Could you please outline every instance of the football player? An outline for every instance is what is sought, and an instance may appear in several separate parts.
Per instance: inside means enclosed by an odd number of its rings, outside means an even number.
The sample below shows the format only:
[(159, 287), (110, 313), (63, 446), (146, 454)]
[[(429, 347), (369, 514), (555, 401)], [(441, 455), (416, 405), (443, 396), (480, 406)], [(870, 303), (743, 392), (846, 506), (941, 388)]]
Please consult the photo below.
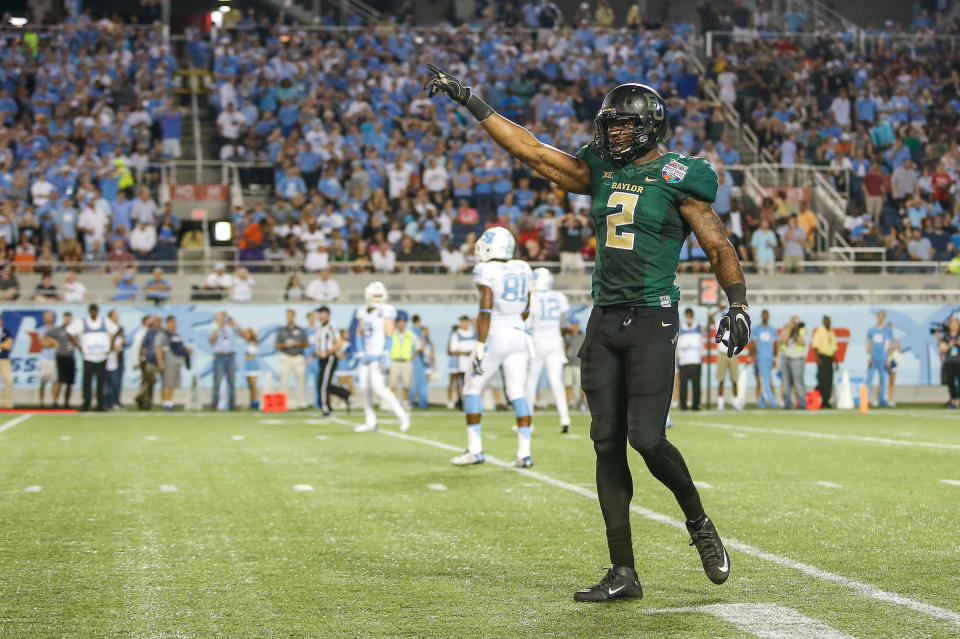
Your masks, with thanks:
[(596, 602), (643, 597), (635, 566), (629, 515), (633, 486), (627, 456), (628, 444), (640, 453), (649, 471), (673, 493), (686, 518), (686, 526), (709, 580), (719, 584), (728, 580), (731, 561), (712, 522), (707, 516), (681, 453), (665, 437), (674, 379), (679, 291), (674, 279), (681, 249), (691, 230), (707, 255), (730, 304), (716, 331), (729, 356), (740, 353), (750, 340), (750, 325), (745, 282), (739, 260), (712, 205), (718, 188), (717, 174), (706, 160), (658, 150), (668, 133), (668, 115), (664, 100), (656, 90), (641, 84), (623, 84), (608, 92), (595, 119), (596, 137), (573, 156), (539, 141), (529, 131), (498, 114), (467, 85), (429, 64), (430, 75), (424, 87), (430, 95), (440, 93), (465, 107), (500, 147), (568, 192), (591, 195), (597, 250), (593, 279), (593, 307), (580, 352), (582, 384), (592, 416), (590, 435), (595, 448), (597, 490), (604, 519), (611, 566), (600, 582), (573, 594), (576, 601)]
[(384, 362), (388, 360), (396, 315), (395, 309), (387, 304), (388, 294), (384, 284), (378, 281), (368, 284), (364, 291), (366, 304), (356, 311), (358, 349), (360, 356), (357, 372), (359, 390), (361, 395), (365, 414), (365, 424), (357, 426), (354, 430), (358, 432), (368, 432), (377, 430), (377, 419), (373, 404), (374, 395), (389, 406), (399, 419), (401, 432), (410, 428), (409, 416), (397, 398), (386, 386), (384, 380)]
[(525, 261), (513, 259), (515, 240), (511, 232), (502, 227), (492, 227), (484, 232), (475, 245), (475, 253), (478, 263), (474, 269), (474, 279), (479, 295), (479, 314), (477, 320), (477, 340), (471, 368), (467, 372), (463, 390), (469, 448), (462, 454), (451, 459), (451, 463), (462, 466), (484, 463), (481, 433), (482, 401), (481, 394), (486, 383), (502, 367), (507, 397), (515, 411), (518, 440), (517, 458), (511, 466), (525, 468), (533, 466), (530, 450), (531, 430), (531, 412), (525, 394), (525, 381), (529, 357), (528, 336), (524, 322), (529, 312), (532, 275), (530, 266)]
[(568, 433), (570, 425), (569, 412), (562, 377), (563, 366), (566, 362), (563, 339), (561, 332), (569, 306), (566, 296), (562, 292), (552, 290), (553, 274), (547, 269), (542, 267), (534, 270), (530, 310), (528, 321), (532, 335), (533, 353), (528, 374), (526, 394), (532, 409), (535, 409), (539, 379), (544, 368), (559, 414), (562, 433)]

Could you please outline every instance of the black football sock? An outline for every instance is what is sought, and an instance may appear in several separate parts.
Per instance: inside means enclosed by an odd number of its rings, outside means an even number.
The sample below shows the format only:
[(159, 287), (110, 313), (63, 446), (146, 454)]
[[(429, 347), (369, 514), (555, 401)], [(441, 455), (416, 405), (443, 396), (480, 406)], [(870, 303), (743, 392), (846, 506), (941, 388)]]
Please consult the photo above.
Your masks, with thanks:
[(626, 567), (635, 568), (632, 544), (632, 536), (630, 526), (626, 526), (613, 529), (607, 529), (606, 533), (611, 564), (620, 567)]
[(594, 442), (597, 459), (596, 472), (597, 490), (607, 532), (607, 539), (611, 563), (618, 566), (634, 567), (634, 561), (629, 516), (629, 507), (633, 492), (633, 485), (626, 454), (626, 442), (616, 442), (609, 439)]
[(652, 449), (640, 451), (649, 470), (654, 476), (672, 491), (685, 516), (688, 521), (694, 521), (705, 514), (702, 506), (697, 488), (694, 484), (681, 454), (666, 438), (662, 438), (657, 446)]

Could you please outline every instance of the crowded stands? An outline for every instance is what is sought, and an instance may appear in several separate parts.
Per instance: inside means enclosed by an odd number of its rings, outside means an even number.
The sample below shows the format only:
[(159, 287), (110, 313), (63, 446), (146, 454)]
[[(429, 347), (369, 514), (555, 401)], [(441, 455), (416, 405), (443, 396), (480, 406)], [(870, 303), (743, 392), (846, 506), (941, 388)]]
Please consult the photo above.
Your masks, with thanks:
[[(501, 224), (515, 230), (522, 258), (560, 262), (564, 271), (582, 272), (594, 255), (587, 197), (561, 193), (501, 151), (450, 103), (422, 93), (424, 56), (477, 86), (491, 106), (532, 128), (538, 137), (572, 153), (592, 139), (593, 119), (605, 91), (618, 83), (641, 80), (662, 92), (671, 110), (670, 150), (707, 157), (722, 175), (716, 206), (745, 265), (756, 270), (794, 269), (812, 257), (817, 217), (810, 201), (790, 201), (781, 190), (754, 206), (741, 191), (742, 172), (724, 167), (740, 164), (739, 135), (722, 113), (726, 102), (756, 131), (766, 159), (786, 165), (809, 164), (832, 168), (831, 181), (850, 200), (843, 238), (855, 246), (886, 248), (890, 260), (960, 260), (960, 220), (954, 208), (959, 151), (953, 138), (960, 101), (960, 77), (949, 67), (951, 40), (933, 37), (956, 29), (924, 14), (909, 28), (921, 38), (901, 38), (902, 24), (869, 31), (868, 48), (851, 33), (831, 34), (798, 12), (773, 17), (766, 10), (715, 13), (705, 2), (699, 9), (700, 32), (715, 31), (706, 73), (717, 88), (715, 102), (692, 61), (696, 31), (691, 24), (651, 25), (632, 7), (627, 29), (613, 29), (610, 4), (586, 5), (567, 20), (549, 1), (518, 6), (495, 4), (475, 28), (442, 25), (425, 31), (392, 22), (387, 28), (316, 30), (271, 26), (251, 14), (217, 35), (210, 48), (196, 35), (183, 46), (184, 65), (210, 69), (209, 120), (215, 124), (217, 160), (238, 162), (244, 188), (264, 187), (257, 203), (233, 208), (232, 218), (237, 260), (253, 272), (337, 269), (337, 262), (351, 262), (351, 268), (390, 272), (410, 263), (434, 262), (452, 273), (470, 267), (472, 240), (486, 225)], [(113, 262), (121, 283), (129, 266), (144, 274), (175, 262), (181, 229), (178, 217), (158, 205), (152, 168), (180, 156), (183, 111), (170, 93), (177, 61), (156, 30), (82, 16), (28, 38), (6, 33), (0, 59), (0, 257), (27, 272), (35, 261), (79, 268), (86, 262)], [(681, 256), (684, 270), (704, 269), (706, 257), (692, 237)]]

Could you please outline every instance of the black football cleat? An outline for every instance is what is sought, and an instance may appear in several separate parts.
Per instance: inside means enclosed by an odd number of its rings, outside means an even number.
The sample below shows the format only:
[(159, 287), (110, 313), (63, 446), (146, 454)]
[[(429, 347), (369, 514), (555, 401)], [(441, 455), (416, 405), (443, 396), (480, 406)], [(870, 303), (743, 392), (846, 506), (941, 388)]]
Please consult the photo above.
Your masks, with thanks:
[(589, 588), (579, 590), (574, 593), (574, 600), (580, 602), (605, 602), (620, 599), (642, 599), (643, 593), (637, 574), (633, 568), (621, 566), (622, 567), (611, 566), (599, 583)]
[(701, 558), (704, 570), (709, 579), (716, 584), (723, 584), (730, 575), (730, 558), (712, 521), (704, 515), (699, 522), (687, 522), (686, 526), (691, 537), (690, 545), (695, 546)]

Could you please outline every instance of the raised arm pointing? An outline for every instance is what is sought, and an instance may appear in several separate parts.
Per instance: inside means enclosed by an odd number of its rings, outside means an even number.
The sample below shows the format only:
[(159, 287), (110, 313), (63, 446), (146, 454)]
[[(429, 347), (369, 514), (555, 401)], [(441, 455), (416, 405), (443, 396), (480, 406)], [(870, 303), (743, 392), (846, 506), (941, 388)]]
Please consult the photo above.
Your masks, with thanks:
[(564, 189), (576, 193), (591, 194), (590, 170), (586, 162), (536, 139), (529, 131), (497, 113), (468, 87), (458, 79), (431, 64), (426, 64), (433, 74), (423, 87), (431, 97), (441, 92), (455, 102), (466, 107), (499, 146), (544, 177), (554, 182)]

